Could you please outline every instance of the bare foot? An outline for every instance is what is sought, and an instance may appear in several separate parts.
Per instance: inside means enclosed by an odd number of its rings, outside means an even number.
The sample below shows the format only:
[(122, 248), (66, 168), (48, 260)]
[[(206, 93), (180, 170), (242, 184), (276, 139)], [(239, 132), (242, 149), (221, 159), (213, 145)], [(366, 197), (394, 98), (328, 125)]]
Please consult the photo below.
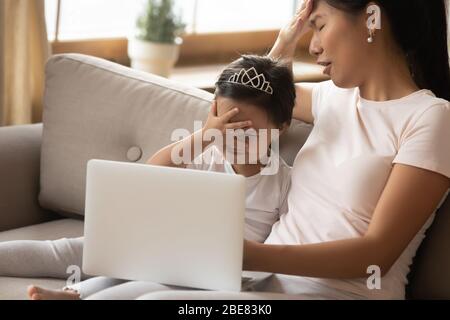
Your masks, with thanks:
[(80, 296), (76, 291), (70, 290), (52, 290), (43, 288), (36, 286), (30, 285), (27, 290), (28, 296), (30, 300), (80, 300)]

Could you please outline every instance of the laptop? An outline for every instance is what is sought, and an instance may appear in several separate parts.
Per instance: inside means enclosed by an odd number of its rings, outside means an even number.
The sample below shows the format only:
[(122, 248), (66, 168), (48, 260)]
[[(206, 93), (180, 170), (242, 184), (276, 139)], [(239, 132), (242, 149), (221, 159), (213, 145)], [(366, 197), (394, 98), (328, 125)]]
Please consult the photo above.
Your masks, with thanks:
[[(83, 270), (86, 274), (128, 280), (150, 281), (168, 285), (211, 290), (240, 291), (242, 287), (243, 242), (246, 186), (244, 177), (237, 175), (147, 165), (94, 159), (89, 161), (87, 167), (85, 219), (83, 261)], [(243, 278), (246, 283), (253, 279), (253, 272)]]

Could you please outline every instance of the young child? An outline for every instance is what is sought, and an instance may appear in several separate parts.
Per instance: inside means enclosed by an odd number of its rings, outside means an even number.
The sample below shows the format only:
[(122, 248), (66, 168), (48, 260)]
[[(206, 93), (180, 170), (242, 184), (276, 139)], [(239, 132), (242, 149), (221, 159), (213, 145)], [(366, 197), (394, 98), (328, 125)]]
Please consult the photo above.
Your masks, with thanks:
[[(222, 73), (217, 81), (215, 96), (208, 118), (203, 128), (190, 136), (163, 149), (154, 155), (147, 163), (154, 165), (169, 166), (244, 175), (247, 183), (245, 238), (253, 241), (264, 242), (271, 230), (272, 226), (286, 210), (286, 197), (290, 181), (290, 169), (285, 162), (279, 159), (278, 153), (271, 154), (270, 149), (272, 138), (277, 138), (273, 131), (277, 130), (281, 134), (289, 127), (292, 117), (292, 112), (295, 101), (295, 89), (291, 73), (288, 68), (281, 63), (266, 57), (254, 56), (245, 56), (229, 65)], [(214, 130), (222, 134), (223, 138), (211, 143), (208, 133)], [(202, 146), (200, 155), (195, 155), (194, 150), (195, 141)], [(190, 157), (183, 157), (183, 149), (190, 151)], [(176, 164), (173, 158), (184, 158), (184, 162)], [(227, 135), (234, 134), (232, 141), (227, 141)], [(261, 174), (266, 166), (273, 166)], [(240, 136), (238, 129), (242, 129)]]
[[(288, 66), (267, 57), (257, 56), (243, 56), (227, 67), (219, 77), (216, 86), (215, 97), (207, 120), (202, 129), (185, 138), (162, 149), (149, 159), (148, 164), (219, 172), (244, 175), (247, 181), (245, 223), (245, 239), (264, 243), (271, 230), (272, 226), (287, 209), (287, 195), (290, 184), (290, 169), (269, 146), (278, 138), (278, 134), (284, 132), (290, 125), (296, 95), (292, 74)], [(83, 238), (52, 241), (16, 241), (0, 243), (0, 276), (67, 278), (66, 268), (71, 265), (81, 266)], [(29, 299), (78, 299), (86, 297), (124, 281), (97, 277), (62, 290), (50, 290), (34, 286), (28, 288)], [(196, 143), (202, 147), (199, 151), (194, 147)]]

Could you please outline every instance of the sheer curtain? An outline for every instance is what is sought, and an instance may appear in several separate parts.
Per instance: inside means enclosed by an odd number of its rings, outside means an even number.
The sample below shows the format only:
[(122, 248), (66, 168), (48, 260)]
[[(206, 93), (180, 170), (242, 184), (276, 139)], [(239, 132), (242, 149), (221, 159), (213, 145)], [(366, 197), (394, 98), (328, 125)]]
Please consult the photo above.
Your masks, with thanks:
[(36, 123), (42, 121), (42, 100), (44, 88), (44, 67), (50, 52), (46, 29), (45, 20), (44, 0), (0, 0), (0, 126)]

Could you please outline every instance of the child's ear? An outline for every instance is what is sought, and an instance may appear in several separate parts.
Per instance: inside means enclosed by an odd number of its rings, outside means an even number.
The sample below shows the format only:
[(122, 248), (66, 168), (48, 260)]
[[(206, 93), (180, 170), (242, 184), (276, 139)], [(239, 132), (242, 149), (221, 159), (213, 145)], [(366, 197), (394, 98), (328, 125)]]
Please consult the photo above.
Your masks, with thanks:
[(284, 123), (283, 123), (279, 129), (280, 131), (280, 135), (284, 134), (290, 127), (290, 123), (286, 122)]

